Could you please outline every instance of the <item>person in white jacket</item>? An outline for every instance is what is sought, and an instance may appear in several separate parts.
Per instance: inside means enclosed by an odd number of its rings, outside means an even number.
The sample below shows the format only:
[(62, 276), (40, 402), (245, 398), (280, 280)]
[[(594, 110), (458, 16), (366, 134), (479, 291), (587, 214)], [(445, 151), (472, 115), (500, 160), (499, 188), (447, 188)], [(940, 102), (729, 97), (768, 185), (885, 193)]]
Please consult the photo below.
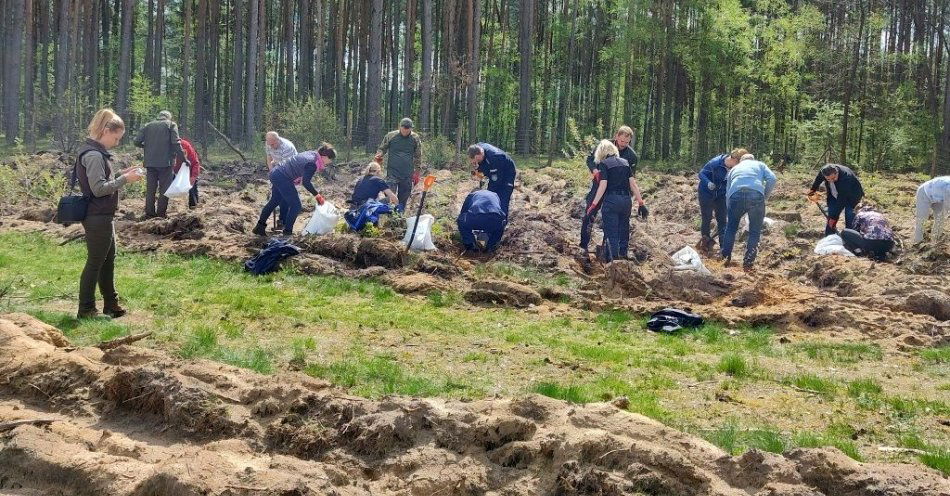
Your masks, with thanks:
[(913, 240), (914, 244), (921, 242), (923, 238), (924, 224), (932, 212), (934, 219), (932, 231), (932, 240), (936, 241), (940, 236), (944, 219), (947, 215), (946, 200), (950, 199), (950, 176), (940, 176), (925, 182), (918, 187), (916, 195), (916, 225)]

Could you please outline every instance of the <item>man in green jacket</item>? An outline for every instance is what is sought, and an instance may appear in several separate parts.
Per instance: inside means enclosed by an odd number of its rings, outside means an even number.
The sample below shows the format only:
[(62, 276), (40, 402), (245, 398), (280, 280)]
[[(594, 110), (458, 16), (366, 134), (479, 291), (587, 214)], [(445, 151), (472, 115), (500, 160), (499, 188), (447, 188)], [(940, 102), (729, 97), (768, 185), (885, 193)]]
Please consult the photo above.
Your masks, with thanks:
[[(169, 111), (164, 110), (158, 113), (157, 119), (145, 125), (139, 132), (133, 141), (136, 147), (144, 148), (144, 163), (147, 173), (145, 214), (146, 218), (167, 216), (167, 210), (168, 198), (163, 195), (174, 179), (173, 167), (175, 158), (188, 162), (181, 144), (178, 128)], [(156, 193), (159, 193), (157, 212), (156, 209)]]
[(415, 173), (416, 166), (421, 168), (422, 158), (422, 145), (420, 136), (413, 131), (413, 121), (408, 118), (403, 118), (400, 123), (400, 128), (387, 134), (380, 145), (376, 154), (375, 159), (378, 163), (382, 163), (383, 155), (388, 152), (389, 156), (387, 167), (387, 183), (396, 194), (400, 206), (404, 208), (412, 190), (414, 179), (419, 176)]

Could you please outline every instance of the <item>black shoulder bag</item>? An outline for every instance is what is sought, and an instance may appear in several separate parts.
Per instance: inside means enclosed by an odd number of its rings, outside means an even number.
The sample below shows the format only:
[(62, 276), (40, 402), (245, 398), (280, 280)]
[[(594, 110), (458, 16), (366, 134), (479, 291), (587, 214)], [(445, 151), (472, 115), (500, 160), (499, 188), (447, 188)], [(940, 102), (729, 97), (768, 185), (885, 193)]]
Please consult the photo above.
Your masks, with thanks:
[(78, 178), (77, 174), (80, 157), (74, 165), (68, 193), (60, 198), (58, 205), (56, 216), (56, 221), (65, 225), (81, 222), (86, 218), (89, 202), (89, 198), (82, 194), (76, 195), (74, 191)]

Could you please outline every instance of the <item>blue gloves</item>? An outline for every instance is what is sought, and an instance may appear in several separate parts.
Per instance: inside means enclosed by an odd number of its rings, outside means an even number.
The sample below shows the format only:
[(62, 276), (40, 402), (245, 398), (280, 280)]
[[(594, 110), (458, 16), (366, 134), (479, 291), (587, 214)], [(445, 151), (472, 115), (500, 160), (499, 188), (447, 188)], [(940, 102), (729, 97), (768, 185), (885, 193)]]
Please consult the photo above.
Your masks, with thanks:
[(405, 210), (405, 204), (397, 204), (394, 209), (395, 212), (399, 213), (403, 213)]

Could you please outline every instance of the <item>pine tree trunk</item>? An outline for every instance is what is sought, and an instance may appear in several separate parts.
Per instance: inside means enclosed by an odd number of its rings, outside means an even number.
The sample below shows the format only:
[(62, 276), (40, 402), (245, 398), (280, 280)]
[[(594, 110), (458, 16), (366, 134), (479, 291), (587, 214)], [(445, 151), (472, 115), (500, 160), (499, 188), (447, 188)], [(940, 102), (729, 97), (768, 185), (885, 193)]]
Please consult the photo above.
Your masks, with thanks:
[(420, 92), (420, 111), (421, 131), (426, 132), (430, 131), (432, 78), (433, 35), (432, 30), (432, 4), (433, 0), (422, 0), (422, 50)]
[(404, 67), (402, 103), (401, 107), (404, 115), (412, 115), (412, 109), (414, 82), (415, 46), (415, 36), (417, 7), (416, 0), (406, 0), (406, 21), (404, 49), (405, 53), (404, 60)]
[(534, 0), (520, 0), (520, 9), (519, 50), (520, 58), (519, 67), (519, 114), (516, 143), (517, 152), (527, 156), (531, 151), (531, 144), (530, 140), (532, 111), (531, 92), (533, 56), (534, 21)]
[(938, 175), (946, 174), (950, 173), (950, 63), (946, 63), (945, 68), (944, 95), (943, 104), (943, 125), (941, 137), (939, 144), (938, 163), (942, 165), (934, 171)]
[(143, 70), (144, 76), (150, 79), (153, 77), (154, 51), (154, 30), (155, 32), (154, 20), (155, 0), (148, 0), (146, 13), (145, 11), (147, 28), (145, 45), (144, 62)]
[(242, 112), (243, 96), (245, 68), (244, 55), (245, 50), (244, 23), (245, 0), (233, 0), (234, 27), (232, 37), (233, 42), (232, 71), (232, 75), (229, 104), (229, 126), (228, 133), (233, 140), (239, 140), (243, 138), (242, 126), (244, 121)]
[[(196, 125), (195, 129), (203, 147), (203, 154), (206, 154), (207, 141), (206, 122), (209, 117), (209, 100), (207, 52), (208, 48), (207, 39), (208, 21), (208, 0), (198, 0), (196, 43), (196, 63), (194, 120)], [(213, 74), (213, 66), (209, 73)], [(124, 0), (129, 2), (132, 0)]]
[(183, 34), (182, 75), (180, 112), (178, 117), (180, 126), (183, 131), (188, 129), (188, 117), (190, 86), (190, 63), (192, 55), (191, 50), (192, 26), (192, 8), (193, 0), (183, 0)]
[(249, 0), (248, 30), (247, 69), (245, 83), (246, 81), (245, 98), (245, 120), (244, 125), (245, 133), (245, 143), (250, 146), (253, 142), (256, 134), (255, 116), (257, 64), (258, 50), (259, 5), (258, 0)]
[(313, 10), (316, 14), (316, 23), (315, 27), (316, 31), (312, 47), (313, 81), (313, 94), (315, 99), (322, 100), (323, 96), (324, 51), (325, 47), (324, 40), (325, 36), (323, 8), (323, 3), (319, 0), (314, 0), (314, 6)]
[(164, 53), (165, 12), (165, 0), (157, 0), (156, 9), (156, 19), (155, 23), (153, 60), (152, 73), (152, 89), (154, 94), (160, 94), (163, 80), (162, 72)]
[[(13, 144), (19, 135), (19, 116), (21, 68), (23, 41), (23, 28), (22, 15), (24, 11), (24, 0), (7, 0), (7, 12), (3, 13), (8, 17), (9, 21), (6, 26), (4, 49), (7, 53), (6, 64), (4, 68), (3, 99), (3, 116), (5, 137), (7, 144)], [(28, 81), (31, 85), (33, 81)]]
[(55, 59), (55, 84), (54, 95), (57, 103), (62, 109), (65, 104), (64, 94), (68, 85), (68, 73), (67, 66), (70, 49), (69, 36), (71, 3), (76, 0), (61, 0), (60, 7), (58, 14), (58, 44)]
[(849, 77), (845, 83), (845, 91), (843, 101), (842, 132), (840, 140), (840, 164), (847, 164), (847, 152), (849, 124), (850, 104), (855, 80), (857, 76), (857, 71), (860, 55), (860, 50), (865, 22), (865, 11), (863, 2), (859, 2), (860, 16), (858, 34), (855, 40)]
[(51, 26), (50, 6), (43, 1), (38, 1), (39, 7), (39, 15), (40, 37), (42, 41), (40, 65), (40, 87), (43, 98), (48, 101), (50, 95), (49, 78), (49, 51), (52, 31)]
[(374, 151), (380, 142), (381, 120), (381, 103), (382, 85), (381, 76), (383, 0), (372, 0), (369, 36), (369, 52), (367, 82), (367, 101), (366, 138), (366, 150), (369, 154)]
[(24, 18), (26, 30), (25, 51), (24, 96), (25, 122), (25, 142), (32, 151), (35, 147), (35, 117), (36, 113), (34, 101), (35, 93), (34, 85), (36, 73), (35, 65), (37, 24), (34, 20), (34, 0), (25, 0)]
[(312, 38), (310, 0), (299, 0), (298, 11), (299, 16), (298, 21), (299, 36), (298, 59), (298, 69), (297, 73), (298, 79), (298, 95), (303, 99), (311, 95), (311, 86), (310, 77), (312, 70), (310, 61)]
[(480, 54), (481, 20), (482, 0), (469, 0), (470, 15), (469, 26), (469, 62), (468, 79), (469, 83), (467, 95), (468, 139), (474, 142), (477, 138), (477, 125), (478, 95), (480, 68)]

